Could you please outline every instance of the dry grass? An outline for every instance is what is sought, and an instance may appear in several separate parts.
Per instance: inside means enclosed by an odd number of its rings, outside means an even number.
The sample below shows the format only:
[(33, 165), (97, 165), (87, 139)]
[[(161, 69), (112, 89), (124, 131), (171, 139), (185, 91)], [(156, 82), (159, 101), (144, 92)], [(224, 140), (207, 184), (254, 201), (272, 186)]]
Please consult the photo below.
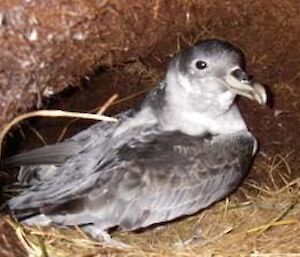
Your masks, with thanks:
[(104, 116), (100, 114), (83, 113), (75, 112), (70, 112), (59, 110), (39, 110), (37, 111), (29, 112), (18, 116), (11, 121), (2, 128), (1, 127), (0, 134), (0, 157), (1, 159), (2, 145), (5, 137), (11, 128), (19, 123), (24, 120), (27, 119), (34, 117), (52, 117), (56, 118), (61, 117), (75, 118), (88, 119), (98, 120), (111, 122), (115, 122), (117, 121), (115, 118)]
[[(7, 217), (7, 222), (12, 226), (18, 238), (30, 256), (84, 257), (89, 256), (137, 256), (154, 257), (159, 256), (168, 257), (203, 256), (207, 257), (216, 256), (244, 256), (259, 257), (300, 256), (300, 207), (299, 202), (300, 190), (300, 177), (289, 181), (288, 163), (286, 162), (286, 169), (277, 169), (284, 160), (275, 156), (272, 161), (260, 160), (254, 167), (254, 173), (268, 179), (263, 183), (248, 179), (239, 190), (228, 198), (193, 216), (171, 223), (152, 228), (136, 233), (114, 232), (113, 237), (133, 246), (133, 249), (125, 250), (110, 249), (87, 237), (79, 228), (58, 230), (54, 228), (30, 227), (24, 227)], [(273, 176), (278, 172), (285, 173), (281, 181)]]

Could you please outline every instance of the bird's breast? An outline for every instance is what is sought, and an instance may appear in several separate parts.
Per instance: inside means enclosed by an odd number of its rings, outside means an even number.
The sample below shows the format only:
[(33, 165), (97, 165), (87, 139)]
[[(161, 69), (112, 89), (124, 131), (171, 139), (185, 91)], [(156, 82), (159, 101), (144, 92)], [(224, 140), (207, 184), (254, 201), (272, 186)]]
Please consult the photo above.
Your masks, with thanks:
[[(205, 133), (218, 134), (230, 134), (238, 131), (247, 130), (247, 127), (237, 108), (234, 108), (223, 115), (217, 116), (212, 115), (208, 112), (200, 113), (191, 109), (187, 112), (179, 112), (169, 115), (167, 119), (163, 121), (163, 129), (169, 131), (175, 131), (177, 130), (189, 135), (194, 136), (200, 135)], [(170, 118), (171, 115), (174, 118)]]

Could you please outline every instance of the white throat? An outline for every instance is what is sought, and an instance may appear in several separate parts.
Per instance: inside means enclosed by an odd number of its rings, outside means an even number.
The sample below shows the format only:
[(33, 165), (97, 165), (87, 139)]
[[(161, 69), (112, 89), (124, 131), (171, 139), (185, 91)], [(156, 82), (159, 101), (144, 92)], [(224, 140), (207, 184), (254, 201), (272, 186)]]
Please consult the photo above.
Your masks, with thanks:
[[(235, 94), (229, 91), (214, 93), (213, 92), (201, 91), (201, 85), (192, 82), (187, 78), (179, 73), (173, 72), (168, 72), (166, 79), (166, 104), (163, 111), (160, 113), (159, 122), (163, 130), (177, 130), (190, 135), (200, 135), (206, 132), (214, 134), (227, 134), (247, 129), (246, 125), (237, 107), (234, 103)], [(205, 83), (219, 83), (216, 81), (210, 80)], [(209, 88), (209, 85), (205, 84), (206, 88)]]

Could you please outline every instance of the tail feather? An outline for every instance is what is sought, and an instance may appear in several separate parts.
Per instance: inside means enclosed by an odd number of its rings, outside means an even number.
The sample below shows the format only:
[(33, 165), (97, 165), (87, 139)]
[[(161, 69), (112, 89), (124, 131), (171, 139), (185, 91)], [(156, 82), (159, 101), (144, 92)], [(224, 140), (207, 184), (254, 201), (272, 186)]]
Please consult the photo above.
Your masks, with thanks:
[(57, 144), (53, 145), (49, 145), (26, 152), (15, 155), (4, 160), (4, 166), (17, 166), (28, 165), (57, 164), (61, 164), (65, 162), (67, 158), (68, 158), (74, 154), (80, 149), (80, 145), (76, 142), (72, 141), (70, 141)]

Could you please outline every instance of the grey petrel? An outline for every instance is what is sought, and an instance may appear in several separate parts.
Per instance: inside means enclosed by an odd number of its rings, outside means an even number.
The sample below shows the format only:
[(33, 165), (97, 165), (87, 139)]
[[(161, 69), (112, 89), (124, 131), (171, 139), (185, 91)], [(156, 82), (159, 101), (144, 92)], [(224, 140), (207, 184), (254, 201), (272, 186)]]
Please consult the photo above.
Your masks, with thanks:
[(263, 86), (253, 80), (245, 71), (245, 59), (241, 50), (226, 41), (215, 39), (208, 39), (200, 42), (176, 55), (169, 64), (165, 78), (150, 92), (139, 106), (117, 115), (118, 122), (114, 123), (100, 122), (61, 143), (47, 146), (14, 156), (7, 160), (8, 165), (22, 166), (18, 178), (20, 183), (27, 186), (21, 194), (11, 199), (8, 204), (11, 211), (26, 224), (37, 225), (79, 226), (93, 237), (117, 245), (107, 232), (111, 228), (118, 227), (125, 231), (132, 231), (192, 214), (223, 198), (236, 189), (246, 175), (257, 148), (256, 139), (249, 131), (234, 101), (237, 95), (245, 96), (263, 105), (266, 101), (266, 92)]

